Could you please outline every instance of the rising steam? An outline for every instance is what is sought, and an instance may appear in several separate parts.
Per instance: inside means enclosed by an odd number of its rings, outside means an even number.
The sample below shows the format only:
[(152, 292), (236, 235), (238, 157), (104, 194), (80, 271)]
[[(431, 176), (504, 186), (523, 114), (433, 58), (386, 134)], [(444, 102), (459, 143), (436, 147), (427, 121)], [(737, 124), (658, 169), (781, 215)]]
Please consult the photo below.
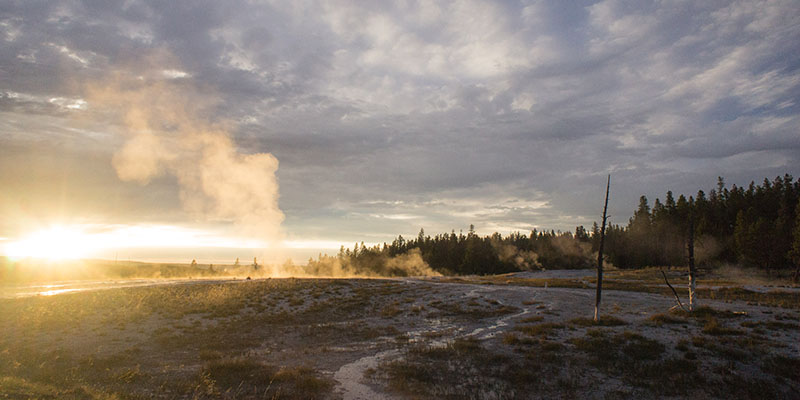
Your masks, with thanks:
[(87, 91), (87, 99), (93, 108), (113, 115), (115, 121), (124, 127), (126, 138), (124, 145), (113, 157), (113, 165), (120, 179), (145, 184), (161, 174), (171, 174), (179, 181), (182, 204), (188, 212), (205, 220), (232, 221), (247, 234), (272, 243), (280, 237), (280, 225), (285, 217), (278, 206), (278, 182), (275, 174), (278, 167), (278, 160), (269, 153), (243, 154), (230, 139), (230, 126), (223, 122), (209, 120), (210, 109), (214, 104), (214, 96), (197, 88), (190, 78), (175, 78), (175, 74), (165, 74), (165, 64), (170, 65), (170, 57), (161, 54), (147, 58), (134, 68), (122, 69), (100, 84), (91, 85)]
[(291, 269), (284, 265), (282, 273), (289, 273), (299, 276), (352, 277), (396, 277), (419, 276), (441, 276), (441, 274), (435, 271), (423, 260), (420, 250), (415, 248), (406, 253), (391, 257), (385, 254), (376, 253), (367, 260), (360, 261), (356, 258), (347, 256), (334, 256), (322, 255), (316, 260), (310, 260), (305, 268)]
[(510, 244), (504, 244), (498, 241), (492, 241), (492, 245), (495, 249), (498, 255), (499, 260), (503, 262), (511, 263), (519, 269), (523, 271), (528, 271), (540, 268), (542, 267), (538, 260), (538, 256), (535, 252), (522, 250)]

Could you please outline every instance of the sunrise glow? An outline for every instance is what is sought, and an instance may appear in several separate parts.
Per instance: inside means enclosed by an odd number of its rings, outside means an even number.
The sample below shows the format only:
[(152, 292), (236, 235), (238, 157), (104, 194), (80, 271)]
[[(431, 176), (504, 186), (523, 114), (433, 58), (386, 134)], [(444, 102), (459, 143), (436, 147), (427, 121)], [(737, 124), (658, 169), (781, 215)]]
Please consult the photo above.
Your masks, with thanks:
[(31, 230), (17, 238), (7, 238), (0, 242), (0, 254), (16, 259), (29, 258), (52, 260), (71, 260), (85, 258), (113, 258), (117, 250), (134, 249), (156, 249), (193, 248), (220, 249), (221, 256), (237, 249), (255, 249), (264, 250), (276, 247), (287, 249), (319, 249), (338, 250), (341, 245), (353, 245), (350, 242), (294, 239), (271, 243), (251, 238), (244, 238), (210, 229), (206, 230), (167, 225), (134, 225), (62, 224)]
[(74, 227), (54, 226), (46, 229), (34, 232), (18, 240), (10, 242), (4, 246), (4, 253), (8, 256), (15, 258), (24, 258), (28, 257), (55, 260), (75, 259), (86, 257), (91, 251), (94, 244), (81, 230)]

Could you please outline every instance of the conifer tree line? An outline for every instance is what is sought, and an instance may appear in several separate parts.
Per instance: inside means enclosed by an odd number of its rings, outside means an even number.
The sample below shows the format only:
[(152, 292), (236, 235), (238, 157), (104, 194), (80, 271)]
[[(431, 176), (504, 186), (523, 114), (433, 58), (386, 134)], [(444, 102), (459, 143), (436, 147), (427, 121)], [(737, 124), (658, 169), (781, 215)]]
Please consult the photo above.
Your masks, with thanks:
[(697, 262), (703, 265), (727, 263), (759, 268), (769, 272), (780, 269), (796, 269), (800, 261), (800, 181), (794, 181), (791, 175), (787, 174), (771, 181), (765, 178), (759, 186), (752, 182), (746, 187), (734, 185), (727, 189), (723, 177), (718, 178), (717, 187), (707, 194), (701, 190), (694, 196), (680, 195), (676, 201), (671, 191), (667, 192), (663, 203), (658, 197), (651, 207), (646, 197), (640, 197), (638, 206), (626, 227), (616, 225), (610, 226), (607, 232), (610, 250), (609, 259), (616, 267), (627, 268), (646, 266), (684, 265), (686, 252), (686, 240), (693, 221)]
[[(706, 193), (701, 190), (694, 195), (680, 195), (676, 198), (669, 190), (662, 201), (659, 197), (651, 204), (645, 196), (640, 197), (639, 205), (626, 225), (609, 225), (606, 230), (605, 259), (618, 268), (635, 268), (651, 266), (686, 266), (687, 242), (690, 227), (694, 228), (695, 258), (700, 266), (731, 264), (760, 268), (768, 272), (791, 269), (796, 275), (800, 270), (800, 180), (794, 181), (790, 174), (771, 180), (765, 179), (759, 186), (752, 182), (746, 187), (726, 186), (722, 177), (718, 178), (717, 187)], [(428, 236), (422, 228), (415, 238), (398, 237), (391, 243), (370, 247), (357, 243), (352, 250), (343, 246), (335, 257), (321, 256), (317, 261), (309, 260), (308, 268), (316, 271), (332, 260), (346, 266), (350, 272), (406, 276), (408, 271), (389, 261), (401, 256), (418, 255), (433, 271), (444, 274), (494, 274), (541, 268), (555, 269), (593, 268), (599, 245), (599, 227), (595, 222), (589, 231), (579, 225), (574, 232), (539, 231), (535, 229), (527, 235), (517, 232), (504, 236), (498, 233), (486, 236), (476, 234), (472, 225), (466, 234), (453, 232)]]

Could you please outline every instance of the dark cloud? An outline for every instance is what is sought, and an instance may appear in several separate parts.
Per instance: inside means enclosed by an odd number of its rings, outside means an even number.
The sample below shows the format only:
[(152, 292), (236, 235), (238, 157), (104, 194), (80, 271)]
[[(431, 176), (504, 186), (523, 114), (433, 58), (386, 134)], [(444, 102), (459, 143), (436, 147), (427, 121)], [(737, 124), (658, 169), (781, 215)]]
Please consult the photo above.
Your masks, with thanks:
[[(272, 152), (280, 161), (281, 206), (286, 215), (285, 228), (294, 237), (355, 240), (363, 236), (383, 241), (386, 235), (465, 228), (472, 222), (481, 230), (550, 227), (566, 230), (597, 219), (606, 174), (612, 173), (612, 215), (623, 224), (641, 195), (662, 196), (666, 190), (689, 193), (712, 187), (720, 174), (739, 184), (786, 172), (800, 175), (800, 104), (800, 10), (792, 1), (664, 3), (607, 0), (586, 2), (432, 2), (423, 0), (399, 3), (126, 1), (4, 2), (0, 7), (0, 111), (9, 122), (0, 125), (0, 145), (18, 155), (52, 154), (41, 149), (42, 143), (92, 144), (88, 151), (106, 155), (75, 171), (77, 184), (133, 193), (139, 187), (119, 182), (112, 172), (96, 173), (120, 145), (119, 132), (89, 105), (80, 105), (85, 86), (123, 68), (151, 76), (171, 73), (217, 100), (204, 117), (232, 124), (236, 145), (245, 153)], [(163, 208), (148, 215), (155, 219), (179, 208), (173, 181), (165, 180), (152, 187), (152, 199), (139, 192), (124, 207)], [(4, 165), (3, 182), (46, 178)], [(20, 132), (37, 115), (64, 122), (32, 125), (29, 137)], [(159, 52), (169, 55), (162, 65), (141, 60)], [(69, 159), (81, 159), (81, 151), (60, 149)], [(40, 170), (55, 168), (41, 160)]]

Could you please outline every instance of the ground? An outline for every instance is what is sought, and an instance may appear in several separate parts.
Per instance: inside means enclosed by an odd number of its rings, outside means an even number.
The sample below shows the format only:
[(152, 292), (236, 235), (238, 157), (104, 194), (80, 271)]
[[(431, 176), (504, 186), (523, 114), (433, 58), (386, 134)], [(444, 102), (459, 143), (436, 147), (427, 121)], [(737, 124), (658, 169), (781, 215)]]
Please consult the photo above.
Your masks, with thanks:
[[(0, 299), (0, 398), (254, 398), (541, 398), (564, 397), (594, 398), (669, 397), (732, 398), (800, 398), (800, 292), (797, 288), (769, 286), (757, 281), (706, 274), (699, 293), (700, 308), (691, 313), (672, 308), (677, 303), (658, 270), (609, 272), (604, 288), (600, 322), (592, 322), (594, 295), (592, 271), (552, 271), (484, 277), (383, 279), (280, 279), (189, 281), (174, 280), (161, 284), (132, 286), (129, 281), (48, 296), (25, 295), (15, 286), (12, 298)], [(685, 282), (681, 269), (668, 270), (671, 282), (684, 294)]]

